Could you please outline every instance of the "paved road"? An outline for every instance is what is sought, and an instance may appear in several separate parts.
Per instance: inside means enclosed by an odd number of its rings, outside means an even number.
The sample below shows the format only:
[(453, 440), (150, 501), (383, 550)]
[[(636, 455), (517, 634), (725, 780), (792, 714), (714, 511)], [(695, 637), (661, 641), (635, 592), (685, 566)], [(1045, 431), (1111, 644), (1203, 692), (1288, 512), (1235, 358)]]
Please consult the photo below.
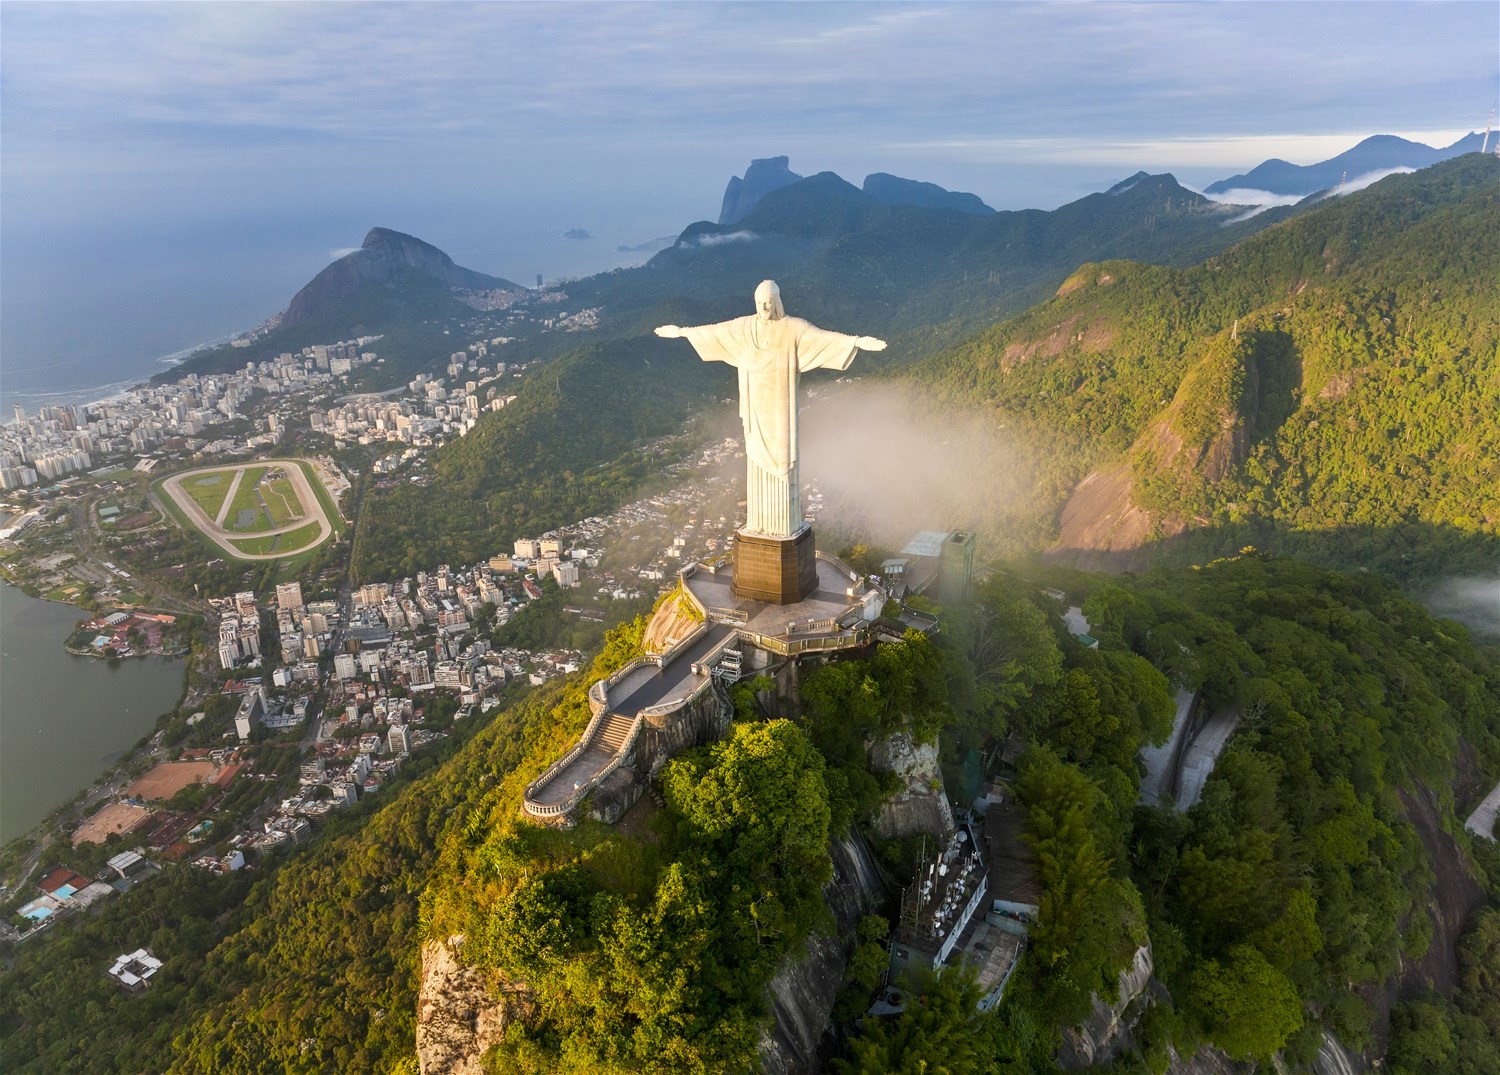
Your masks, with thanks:
[(1176, 804), (1178, 811), (1186, 811), (1199, 801), (1205, 783), (1212, 771), (1217, 758), (1238, 724), (1241, 716), (1239, 708), (1230, 708), (1213, 714), (1183, 752)]
[(1172, 730), (1166, 742), (1160, 747), (1143, 746), (1140, 753), (1147, 770), (1142, 779), (1138, 801), (1142, 805), (1156, 806), (1163, 795), (1172, 796), (1177, 779), (1177, 766), (1193, 703), (1196, 697), (1193, 692), (1179, 690), (1176, 697), (1177, 708)]
[(1495, 839), (1495, 826), (1497, 815), (1500, 811), (1500, 783), (1498, 783), (1465, 822), (1465, 828), (1471, 832), (1489, 839)]

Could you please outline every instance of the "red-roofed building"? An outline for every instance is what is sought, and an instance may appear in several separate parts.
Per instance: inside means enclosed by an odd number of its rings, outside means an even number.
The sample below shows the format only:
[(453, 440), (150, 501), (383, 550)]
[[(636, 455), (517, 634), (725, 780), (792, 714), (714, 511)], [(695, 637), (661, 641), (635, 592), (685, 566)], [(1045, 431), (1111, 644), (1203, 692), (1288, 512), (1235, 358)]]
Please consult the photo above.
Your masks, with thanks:
[(90, 882), (89, 878), (85, 877), (66, 867), (59, 866), (50, 871), (39, 883), (40, 890), (55, 898), (61, 900), (69, 899), (76, 892), (86, 887)]

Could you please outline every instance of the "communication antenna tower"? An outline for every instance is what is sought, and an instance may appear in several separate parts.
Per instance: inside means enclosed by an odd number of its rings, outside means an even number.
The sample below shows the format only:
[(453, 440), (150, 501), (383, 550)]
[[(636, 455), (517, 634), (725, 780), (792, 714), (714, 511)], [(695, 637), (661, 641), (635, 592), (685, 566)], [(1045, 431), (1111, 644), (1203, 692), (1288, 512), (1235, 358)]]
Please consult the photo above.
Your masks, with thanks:
[[(1481, 148), (1481, 155), (1485, 154), (1488, 150), (1488, 146), (1491, 132), (1494, 126), (1496, 115), (1496, 110), (1492, 108), (1487, 124), (1485, 133)], [(1500, 143), (1497, 143), (1497, 154), (1500, 154)]]

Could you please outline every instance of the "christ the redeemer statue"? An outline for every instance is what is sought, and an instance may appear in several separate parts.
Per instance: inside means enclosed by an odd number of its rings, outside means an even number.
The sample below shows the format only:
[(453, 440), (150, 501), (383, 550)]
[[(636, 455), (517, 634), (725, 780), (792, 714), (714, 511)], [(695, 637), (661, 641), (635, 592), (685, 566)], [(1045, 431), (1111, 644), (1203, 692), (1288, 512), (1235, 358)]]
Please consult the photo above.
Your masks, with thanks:
[(868, 336), (856, 337), (817, 328), (804, 319), (785, 316), (777, 284), (767, 279), (755, 289), (755, 314), (716, 324), (695, 327), (661, 326), (654, 330), (659, 337), (689, 339), (702, 360), (726, 362), (738, 369), (740, 412), (744, 430), (747, 460), (747, 515), (744, 531), (760, 536), (779, 539), (794, 537), (803, 526), (798, 475), (798, 419), (797, 392), (800, 373), (818, 368), (846, 370), (859, 350), (885, 350), (886, 342)]

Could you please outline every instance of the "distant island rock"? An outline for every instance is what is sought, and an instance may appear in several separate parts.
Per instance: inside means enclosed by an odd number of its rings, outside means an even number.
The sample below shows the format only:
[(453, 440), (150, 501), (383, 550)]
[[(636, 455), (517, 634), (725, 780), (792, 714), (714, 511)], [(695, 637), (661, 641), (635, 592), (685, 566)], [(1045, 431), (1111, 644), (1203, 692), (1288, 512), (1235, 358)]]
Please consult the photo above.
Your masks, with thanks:
[(936, 184), (908, 179), (885, 173), (873, 173), (865, 177), (862, 190), (886, 205), (949, 209), (976, 215), (988, 215), (996, 212), (976, 195), (970, 193), (950, 191)]
[(518, 284), (456, 265), (448, 255), (436, 247), (412, 236), (378, 226), (368, 232), (360, 249), (337, 260), (321, 271), (293, 297), (281, 320), (281, 327), (294, 327), (322, 316), (328, 310), (354, 298), (370, 285), (393, 285), (402, 275), (414, 273), (446, 288), (472, 291), (521, 290)]
[(1405, 168), (1420, 169), (1463, 154), (1480, 151), (1483, 138), (1480, 134), (1471, 132), (1448, 147), (1437, 148), (1391, 135), (1376, 135), (1365, 139), (1352, 148), (1328, 160), (1308, 165), (1298, 165), (1276, 158), (1266, 160), (1248, 172), (1217, 181), (1203, 189), (1209, 194), (1220, 194), (1237, 189), (1256, 190), (1284, 196), (1305, 196), (1336, 187), (1347, 178), (1354, 179), (1371, 173)]
[(572, 228), (562, 233), (562, 238), (569, 240), (590, 240), (593, 236), (585, 229), (580, 227), (578, 228)]
[(753, 159), (743, 178), (731, 177), (726, 188), (718, 221), (720, 225), (733, 224), (746, 217), (766, 194), (799, 181), (804, 177), (789, 170), (789, 159), (786, 155), (762, 159)]
[(653, 252), (668, 247), (676, 241), (676, 236), (662, 236), (635, 244), (622, 244), (617, 246), (616, 250), (623, 253), (640, 252)]

